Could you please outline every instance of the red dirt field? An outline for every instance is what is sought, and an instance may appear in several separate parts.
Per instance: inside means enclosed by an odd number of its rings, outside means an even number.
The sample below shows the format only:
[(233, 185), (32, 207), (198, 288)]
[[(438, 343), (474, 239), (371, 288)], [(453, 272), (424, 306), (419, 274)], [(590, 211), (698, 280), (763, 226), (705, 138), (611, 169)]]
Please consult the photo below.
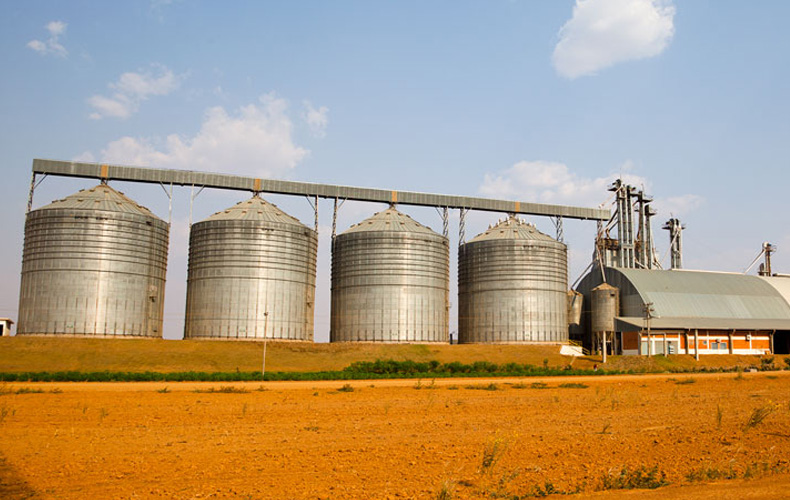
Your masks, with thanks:
[[(579, 492), (574, 498), (787, 498), (790, 490), (790, 371), (746, 374), (663, 375), (497, 379), (354, 381), (343, 391), (344, 382), (215, 383), (112, 383), (4, 384), (0, 396), (0, 498), (446, 498), (527, 498), (554, 492)], [(597, 490), (613, 486), (624, 467), (629, 478), (642, 467), (669, 484), (656, 490)], [(761, 421), (748, 424), (756, 409), (763, 412)], [(224, 386), (247, 392), (220, 392)]]

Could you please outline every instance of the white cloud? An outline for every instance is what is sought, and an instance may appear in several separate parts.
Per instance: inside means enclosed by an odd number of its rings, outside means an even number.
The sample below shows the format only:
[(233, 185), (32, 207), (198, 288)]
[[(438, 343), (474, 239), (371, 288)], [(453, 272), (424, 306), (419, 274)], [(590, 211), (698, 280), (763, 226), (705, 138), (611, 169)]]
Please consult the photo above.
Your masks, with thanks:
[(698, 208), (704, 203), (705, 199), (700, 196), (692, 194), (656, 199), (654, 204), (667, 218), (671, 215), (675, 217), (685, 216)]
[(571, 79), (590, 74), (624, 61), (636, 60), (653, 57), (663, 52), (670, 42), (674, 34), (674, 20), (675, 9), (670, 0), (577, 0), (572, 17), (560, 30), (559, 35), (560, 39), (555, 48), (552, 59), (555, 68), (560, 75)]
[(329, 109), (325, 106), (320, 106), (319, 108), (315, 108), (310, 101), (305, 100), (303, 103), (304, 110), (302, 116), (313, 134), (317, 137), (325, 137), (328, 124), (328, 115)]
[(258, 102), (241, 107), (235, 114), (229, 114), (222, 106), (207, 109), (201, 128), (194, 137), (186, 137), (176, 134), (169, 135), (163, 142), (148, 138), (123, 137), (108, 144), (101, 152), (102, 162), (114, 163), (230, 173), (266, 177), (282, 176), (294, 167), (308, 155), (309, 151), (295, 144), (292, 135), (293, 124), (287, 113), (288, 107), (287, 101), (270, 93), (261, 97)]
[(88, 151), (85, 151), (81, 153), (72, 158), (72, 161), (79, 162), (95, 162), (95, 157), (92, 152)]
[[(545, 161), (520, 161), (509, 168), (495, 174), (485, 174), (483, 183), (479, 189), (482, 195), (500, 198), (555, 204), (564, 204), (582, 206), (597, 206), (606, 200), (609, 194), (607, 188), (616, 178), (621, 177), (629, 184), (639, 186), (648, 184), (644, 178), (630, 174), (613, 173), (607, 176), (591, 179), (583, 178), (572, 172), (565, 164)], [(628, 168), (629, 162), (624, 165)]]
[(51, 21), (44, 27), (49, 33), (48, 39), (44, 41), (33, 39), (25, 45), (41, 55), (55, 55), (61, 57), (65, 57), (69, 54), (64, 46), (59, 42), (60, 37), (65, 34), (67, 24), (61, 21)]
[(151, 71), (132, 72), (122, 73), (117, 82), (107, 85), (115, 91), (111, 96), (95, 95), (87, 99), (88, 103), (94, 110), (89, 116), (93, 119), (99, 119), (107, 117), (127, 118), (138, 111), (141, 103), (152, 96), (164, 96), (179, 88), (183, 77), (178, 76), (165, 66), (156, 64), (151, 67), (158, 72), (155, 76)]
[[(608, 187), (619, 177), (626, 183), (644, 191), (648, 194), (653, 195), (650, 181), (646, 178), (629, 172), (633, 167), (633, 163), (629, 160), (623, 163), (617, 171), (605, 176), (593, 178), (581, 177), (570, 170), (565, 164), (545, 161), (521, 161), (509, 168), (494, 174), (485, 174), (483, 182), (479, 189), (481, 194), (491, 197), (552, 204), (595, 207), (612, 201), (612, 193), (608, 192)], [(685, 194), (666, 198), (656, 196), (653, 203), (654, 208), (659, 211), (661, 217), (667, 217), (671, 214), (684, 216), (692, 212), (704, 203), (704, 198), (694, 194)]]
[(53, 21), (47, 24), (46, 28), (50, 33), (50, 35), (56, 37), (64, 34), (66, 30), (67, 24), (61, 21)]

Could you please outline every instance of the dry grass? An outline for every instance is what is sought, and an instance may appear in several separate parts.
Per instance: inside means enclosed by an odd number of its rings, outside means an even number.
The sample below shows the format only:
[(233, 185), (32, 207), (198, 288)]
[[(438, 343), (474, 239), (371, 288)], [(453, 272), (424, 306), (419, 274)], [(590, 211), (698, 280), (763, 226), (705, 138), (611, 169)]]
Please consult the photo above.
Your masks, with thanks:
[[(262, 343), (248, 342), (193, 340), (61, 338), (20, 336), (16, 337), (0, 337), (0, 364), (4, 371), (155, 371), (160, 372), (203, 371), (212, 372), (255, 371), (261, 369)], [(375, 344), (359, 343), (318, 344), (305, 342), (268, 342), (266, 371), (314, 371), (339, 370), (356, 361), (373, 361), (380, 359), (423, 361), (436, 360), (443, 363), (486, 361), (499, 364), (514, 362), (541, 365), (544, 359), (549, 359), (549, 366), (565, 366), (567, 359), (559, 354), (559, 346)]]
[[(28, 336), (0, 337), (0, 367), (7, 372), (32, 371), (149, 371), (166, 372), (199, 371), (213, 372), (256, 371), (261, 369), (262, 344), (258, 342), (191, 340), (73, 338)], [(549, 367), (565, 367), (571, 358), (561, 356), (557, 345), (451, 345), (348, 343), (273, 342), (267, 346), (267, 371), (314, 371), (339, 370), (357, 361), (373, 361), (377, 359), (410, 360), (420, 362), (436, 360), (442, 363), (485, 361), (498, 364), (515, 363), (543, 366), (545, 360)], [(574, 369), (591, 369), (596, 363), (600, 368), (614, 370), (659, 371), (674, 368), (689, 369), (702, 367), (741, 366), (759, 365), (759, 356), (733, 356), (727, 355), (705, 356), (698, 363), (692, 356), (676, 355), (667, 357), (611, 356), (607, 365), (601, 365), (600, 358), (592, 357), (577, 358), (573, 363)]]

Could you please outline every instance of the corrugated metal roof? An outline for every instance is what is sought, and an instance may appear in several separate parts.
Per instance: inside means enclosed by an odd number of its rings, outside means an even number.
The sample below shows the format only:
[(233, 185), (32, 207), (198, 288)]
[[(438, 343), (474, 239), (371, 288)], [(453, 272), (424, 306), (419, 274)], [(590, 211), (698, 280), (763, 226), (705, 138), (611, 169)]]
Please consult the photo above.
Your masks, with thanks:
[(759, 278), (765, 281), (775, 289), (776, 289), (779, 294), (783, 296), (786, 301), (790, 304), (790, 277), (761, 277)]
[(158, 219), (150, 210), (137, 203), (120, 192), (105, 184), (100, 184), (92, 188), (82, 190), (63, 199), (54, 201), (48, 205), (42, 207), (36, 210), (64, 209), (95, 210), (138, 214)]
[(307, 227), (294, 217), (284, 212), (275, 205), (266, 201), (259, 196), (255, 196), (250, 199), (240, 202), (233, 206), (225, 210), (216, 213), (201, 221), (238, 220), (243, 220), (265, 222), (273, 222), (298, 225), (303, 227)]
[(500, 239), (511, 240), (533, 240), (551, 242), (560, 244), (555, 239), (537, 230), (534, 225), (525, 222), (515, 217), (509, 217), (493, 226), (469, 241), (470, 243), (480, 241)]
[(391, 207), (383, 211), (376, 213), (372, 216), (357, 224), (353, 225), (342, 234), (370, 231), (389, 231), (400, 232), (421, 233), (437, 235), (434, 231), (427, 227), (422, 225), (407, 215), (400, 212), (394, 208)]
[(644, 303), (653, 302), (654, 316), (666, 318), (777, 319), (790, 320), (790, 304), (776, 288), (760, 277), (741, 274), (677, 270), (670, 271), (610, 268), (606, 271), (622, 274), (633, 286), (641, 297)]

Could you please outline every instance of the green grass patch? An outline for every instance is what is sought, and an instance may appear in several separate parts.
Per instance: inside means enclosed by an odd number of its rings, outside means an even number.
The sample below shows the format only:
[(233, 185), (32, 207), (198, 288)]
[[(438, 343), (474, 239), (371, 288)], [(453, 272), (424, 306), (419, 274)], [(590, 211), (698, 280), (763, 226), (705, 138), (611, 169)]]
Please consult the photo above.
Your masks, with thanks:
[(498, 385), (494, 383), (489, 383), (491, 384), (483, 384), (471, 385), (465, 386), (465, 389), (476, 390), (496, 391), (500, 389)]
[(564, 383), (557, 386), (561, 388), (580, 389), (584, 389), (589, 387), (589, 386), (583, 383)]
[(213, 386), (207, 389), (197, 389), (193, 392), (200, 393), (246, 393), (251, 392), (245, 388), (230, 386), (220, 386), (220, 388), (216, 390)]
[[(287, 381), (355, 380), (394, 379), (413, 379), (505, 377), (555, 376), (604, 374), (590, 370), (573, 370), (545, 367), (537, 367), (527, 364), (508, 363), (499, 365), (483, 361), (466, 364), (457, 362), (441, 363), (435, 360), (427, 362), (384, 360), (378, 360), (374, 362), (355, 362), (342, 370), (332, 371), (297, 372), (266, 372), (265, 377), (258, 371), (207, 372), (203, 371), (169, 372), (146, 371), (140, 372), (102, 371), (96, 372), (84, 371), (0, 372), (0, 382), (214, 382)], [(606, 374), (617, 374), (622, 372), (610, 371)]]

